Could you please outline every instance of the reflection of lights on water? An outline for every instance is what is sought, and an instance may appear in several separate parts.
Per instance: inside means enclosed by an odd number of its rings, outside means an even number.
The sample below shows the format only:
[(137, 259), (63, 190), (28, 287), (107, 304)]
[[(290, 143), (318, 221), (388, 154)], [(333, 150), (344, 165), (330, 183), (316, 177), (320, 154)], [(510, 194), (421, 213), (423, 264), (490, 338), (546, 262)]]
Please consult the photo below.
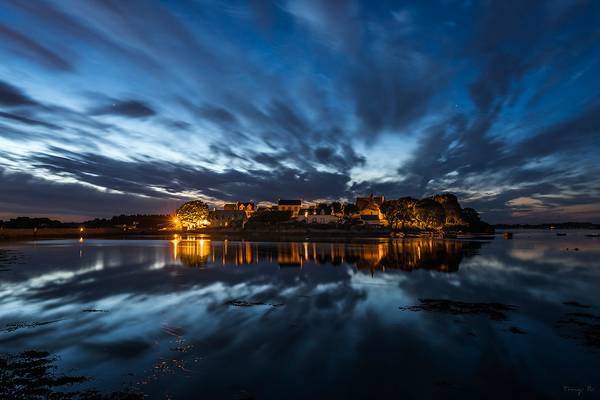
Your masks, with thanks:
[(182, 262), (185, 264), (189, 264), (194, 265), (206, 263), (211, 253), (211, 249), (210, 240), (199, 238), (193, 236), (189, 237), (180, 237), (174, 234), (174, 238), (170, 242), (173, 246), (173, 255), (174, 259)]
[(451, 272), (456, 270), (462, 254), (462, 245), (452, 242), (447, 243), (428, 240), (395, 241), (390, 243), (378, 243), (357, 246), (333, 243), (299, 242), (281, 242), (272, 247), (264, 249), (252, 242), (243, 240), (238, 241), (224, 240), (213, 244), (208, 236), (192, 235), (174, 235), (170, 243), (173, 247), (173, 259), (184, 265), (199, 267), (216, 264), (241, 266), (260, 262), (277, 263), (283, 266), (303, 268), (304, 264), (313, 263), (320, 264), (331, 262), (336, 264), (345, 263), (355, 264), (358, 269), (363, 269), (387, 271), (394, 269), (402, 269), (409, 270), (423, 268)]
[(174, 239), (170, 241), (173, 245), (173, 249), (174, 259), (177, 259), (177, 250), (179, 241), (177, 235), (174, 235)]
[(204, 255), (205, 251), (205, 244), (204, 239), (200, 239), (198, 242), (200, 247), (200, 254), (201, 256)]
[(84, 242), (84, 238), (82, 237), (79, 238), (79, 243), (83, 243)]

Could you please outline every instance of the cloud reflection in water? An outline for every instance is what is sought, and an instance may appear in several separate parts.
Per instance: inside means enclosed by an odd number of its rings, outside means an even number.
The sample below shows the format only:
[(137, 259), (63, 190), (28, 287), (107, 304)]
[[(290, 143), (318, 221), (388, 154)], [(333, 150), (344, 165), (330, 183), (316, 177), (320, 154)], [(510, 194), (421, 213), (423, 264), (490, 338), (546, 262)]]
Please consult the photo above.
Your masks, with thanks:
[[(565, 252), (563, 242), (555, 238), (518, 238), (512, 241), (495, 240), (491, 242), (422, 240), (354, 243), (263, 243), (247, 241), (221, 241), (195, 237), (184, 240), (123, 240), (45, 241), (10, 246), (23, 254), (27, 264), (11, 266), (0, 281), (0, 324), (62, 320), (55, 323), (0, 333), (0, 348), (18, 351), (37, 347), (61, 356), (60, 368), (95, 377), (94, 386), (117, 390), (122, 382), (129, 382), (146, 392), (185, 398), (184, 393), (203, 393), (212, 398), (233, 398), (243, 391), (259, 398), (292, 398), (392, 396), (431, 397), (460, 393), (464, 398), (479, 398), (490, 393), (505, 397), (516, 391), (533, 397), (552, 396), (562, 383), (593, 383), (594, 373), (600, 366), (597, 355), (556, 333), (553, 324), (570, 310), (562, 302), (572, 300), (591, 305), (590, 313), (596, 313), (600, 304), (593, 294), (600, 272), (595, 261), (600, 255), (600, 246), (585, 241), (585, 252)], [(519, 306), (508, 321), (492, 321), (482, 317), (403, 312), (398, 307), (417, 304), (419, 298), (440, 298), (478, 302), (495, 301)], [(519, 257), (520, 253), (544, 245), (540, 260)], [(227, 304), (235, 298), (260, 305), (237, 307)], [(518, 336), (509, 331), (513, 325), (528, 333)], [(574, 257), (581, 268), (570, 268), (570, 260)], [(82, 312), (87, 309), (107, 310), (102, 313)]]

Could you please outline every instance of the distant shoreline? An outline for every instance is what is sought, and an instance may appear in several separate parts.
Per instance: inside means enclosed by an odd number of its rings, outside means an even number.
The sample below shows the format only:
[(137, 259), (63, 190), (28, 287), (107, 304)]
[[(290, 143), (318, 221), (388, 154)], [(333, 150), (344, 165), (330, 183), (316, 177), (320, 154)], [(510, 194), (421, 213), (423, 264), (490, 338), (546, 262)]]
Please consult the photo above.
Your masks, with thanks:
[(491, 224), (496, 229), (506, 230), (509, 229), (544, 229), (548, 230), (555, 229), (588, 229), (592, 230), (596, 229), (600, 229), (600, 224), (591, 223), (587, 222), (567, 222), (565, 223), (553, 223), (531, 224)]
[[(490, 239), (496, 236), (491, 232), (441, 232), (415, 231), (402, 233), (392, 232), (388, 229), (359, 229), (353, 230), (329, 228), (306, 228), (278, 229), (274, 227), (270, 229), (215, 229), (207, 228), (195, 231), (167, 230), (145, 230), (141, 229), (125, 230), (118, 228), (71, 228), (0, 228), (0, 241), (42, 239), (95, 238), (133, 238), (137, 237), (171, 239), (176, 235), (182, 236), (189, 235), (205, 235), (215, 239), (254, 240), (258, 241), (305, 240), (320, 240), (324, 239), (335, 240), (414, 238), (452, 239), (473, 238)], [(493, 226), (497, 230), (496, 234), (509, 230), (575, 230), (600, 230), (600, 225), (588, 223), (566, 223), (564, 224), (515, 225), (498, 224)]]

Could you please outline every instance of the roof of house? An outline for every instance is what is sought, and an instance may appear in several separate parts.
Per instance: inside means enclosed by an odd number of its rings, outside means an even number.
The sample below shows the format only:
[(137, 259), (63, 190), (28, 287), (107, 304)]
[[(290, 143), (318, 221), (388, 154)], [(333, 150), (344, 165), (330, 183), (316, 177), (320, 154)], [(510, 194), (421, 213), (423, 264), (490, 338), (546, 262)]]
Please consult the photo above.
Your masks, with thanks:
[(227, 210), (241, 210), (251, 208), (249, 209), (254, 209), (254, 203), (252, 202), (241, 202), (239, 201), (235, 203), (228, 203), (224, 204), (224, 209)]
[(378, 196), (374, 196), (372, 193), (370, 196), (366, 197), (357, 197), (356, 200), (356, 205), (359, 210), (369, 207), (378, 207), (382, 205), (384, 201), (384, 196), (382, 195)]
[(214, 210), (209, 212), (209, 217), (211, 218), (236, 217), (241, 217), (245, 216), (245, 215), (244, 211), (236, 210)]
[(278, 203), (278, 205), (298, 206), (301, 206), (302, 202), (301, 200), (284, 200), (280, 199)]

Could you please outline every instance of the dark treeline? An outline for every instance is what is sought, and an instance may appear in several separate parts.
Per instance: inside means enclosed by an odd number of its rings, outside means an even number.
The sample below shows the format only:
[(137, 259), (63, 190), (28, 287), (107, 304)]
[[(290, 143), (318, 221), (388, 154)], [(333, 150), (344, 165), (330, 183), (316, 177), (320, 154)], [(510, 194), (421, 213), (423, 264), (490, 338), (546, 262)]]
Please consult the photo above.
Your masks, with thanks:
[(600, 229), (600, 224), (596, 224), (588, 222), (567, 222), (563, 223), (552, 223), (530, 224), (496, 224), (493, 226), (497, 229)]
[(96, 228), (114, 228), (112, 227), (125, 228), (154, 229), (166, 226), (169, 222), (169, 215), (139, 215), (124, 215), (114, 216), (108, 219), (102, 219), (98, 218), (80, 223), (70, 222), (63, 222), (46, 218), (41, 218), (19, 217), (4, 221), (0, 220), (0, 227), (8, 229), (60, 228), (73, 228), (77, 227)]
[(18, 217), (5, 221), (0, 220), (0, 227), (10, 229), (22, 229), (45, 228), (55, 228), (74, 227), (81, 226), (81, 224), (73, 223), (64, 223), (60, 221), (56, 220), (52, 220), (48, 218), (36, 218), (22, 217)]
[(150, 229), (164, 227), (170, 223), (170, 215), (143, 215), (139, 214), (137, 215), (124, 215), (114, 216), (109, 219), (101, 219), (97, 218), (93, 220), (84, 222), (83, 225), (88, 228), (126, 227), (145, 229)]

